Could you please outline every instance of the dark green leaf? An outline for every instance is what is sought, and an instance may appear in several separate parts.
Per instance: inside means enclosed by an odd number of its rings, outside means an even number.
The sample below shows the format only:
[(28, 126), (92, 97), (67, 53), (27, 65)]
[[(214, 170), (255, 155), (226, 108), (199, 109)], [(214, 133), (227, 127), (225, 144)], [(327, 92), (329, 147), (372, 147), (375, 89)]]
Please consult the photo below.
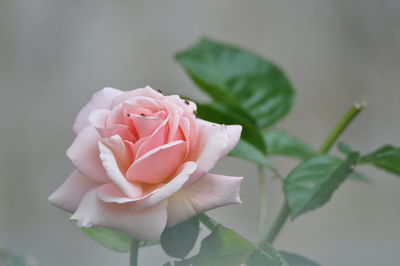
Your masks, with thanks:
[(246, 262), (246, 266), (258, 266), (262, 265), (275, 266), (289, 266), (289, 265), (285, 260), (281, 254), (276, 250), (268, 243), (267, 242), (263, 242), (259, 247), (260, 248), (255, 249), (251, 255), (249, 257)]
[(257, 127), (261, 128), (269, 126), (281, 119), (288, 113), (292, 106), (294, 101), (294, 91), (288, 79), (281, 69), (274, 64), (254, 54), (232, 46), (220, 43), (207, 39), (203, 39), (190, 49), (177, 54), (176, 58), (182, 65), (196, 84), (213, 98), (217, 101), (228, 103), (234, 106), (238, 106), (252, 117)]
[(306, 212), (324, 205), (331, 197), (333, 193), (348, 176), (351, 172), (359, 157), (358, 153), (350, 153), (346, 160), (342, 160), (328, 155), (317, 155), (310, 158), (302, 163), (293, 170), (285, 180), (284, 185), (285, 196), (291, 211), (292, 220), (293, 219)]
[(277, 130), (271, 130), (264, 134), (265, 141), (267, 148), (267, 155), (282, 155), (297, 158), (303, 160), (308, 158), (315, 154), (311, 147), (306, 144), (300, 140), (288, 134), (283, 131)]
[(296, 254), (283, 251), (280, 251), (280, 253), (285, 259), (290, 266), (319, 266), (321, 265), (304, 257)]
[(169, 255), (173, 257), (179, 258), (183, 258), (191, 251), (194, 246), (198, 236), (199, 230), (199, 221), (197, 217), (193, 217), (172, 227), (165, 229), (161, 236), (160, 241), (162, 247), (165, 252)]
[(265, 154), (265, 145), (263, 137), (257, 128), (253, 124), (249, 123), (247, 119), (238, 113), (236, 109), (228, 105), (220, 103), (205, 104), (201, 103), (197, 103), (197, 111), (198, 117), (209, 121), (221, 124), (240, 124), (243, 128), (241, 138), (245, 140), (251, 144), (256, 148)]
[(237, 234), (231, 230), (221, 225), (217, 225), (211, 234), (205, 238), (202, 242), (200, 252), (191, 260), (194, 266), (201, 266), (205, 265), (212, 266), (232, 266), (239, 265), (245, 262), (247, 257), (252, 253), (253, 249), (252, 244), (248, 241), (244, 239)]
[(264, 166), (268, 168), (275, 169), (275, 168), (272, 164), (266, 157), (266, 156), (247, 142), (243, 140), (240, 140), (237, 144), (235, 148), (229, 153), (229, 155), (241, 158)]
[(82, 231), (89, 237), (104, 246), (118, 252), (128, 252), (130, 249), (131, 238), (124, 234), (117, 231), (105, 228), (95, 227), (90, 227), (88, 228), (81, 228)]
[(400, 147), (395, 147), (391, 145), (386, 145), (371, 153), (361, 157), (359, 163), (366, 163), (371, 164), (377, 167), (390, 172), (397, 175), (400, 175)]
[(216, 225), (212, 233), (203, 240), (199, 254), (187, 260), (194, 266), (231, 266), (248, 265), (252, 266), (258, 265), (275, 266), (286, 266), (284, 259), (280, 256), (278, 252), (268, 245), (260, 249), (256, 247), (250, 242), (231, 230), (221, 225)]

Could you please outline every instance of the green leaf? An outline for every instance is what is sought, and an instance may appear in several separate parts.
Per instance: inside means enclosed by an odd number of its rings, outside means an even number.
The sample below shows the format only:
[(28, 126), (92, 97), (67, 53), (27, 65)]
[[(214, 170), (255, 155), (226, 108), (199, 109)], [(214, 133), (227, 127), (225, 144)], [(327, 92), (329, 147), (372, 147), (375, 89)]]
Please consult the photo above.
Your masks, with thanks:
[(200, 251), (198, 255), (191, 260), (194, 266), (201, 266), (205, 265), (212, 266), (223, 266), (228, 265), (230, 266), (239, 265), (245, 262), (248, 256), (252, 253), (253, 249), (252, 244), (248, 241), (244, 239), (237, 234), (231, 230), (221, 225), (217, 225), (210, 235), (205, 238), (202, 242)]
[(306, 144), (300, 140), (283, 131), (277, 130), (271, 130), (264, 134), (264, 138), (267, 148), (267, 155), (282, 155), (297, 158), (303, 160), (309, 158), (315, 154), (311, 147)]
[(257, 266), (261, 265), (276, 266), (287, 266), (291, 265), (287, 263), (283, 256), (268, 243), (267, 242), (263, 242), (259, 247), (260, 248), (255, 249), (248, 259), (247, 260), (246, 266)]
[[(80, 228), (88, 237), (97, 242), (103, 246), (111, 249), (118, 252), (126, 252), (130, 251), (131, 237), (128, 236), (120, 232), (110, 229), (98, 227), (90, 227), (86, 228)], [(159, 238), (151, 241), (140, 241), (140, 248), (150, 247), (151, 246), (158, 245), (160, 242)]]
[(105, 228), (95, 227), (81, 228), (81, 230), (89, 237), (105, 247), (106, 247), (118, 252), (128, 252), (130, 249), (131, 238), (124, 234), (117, 231)]
[(193, 217), (172, 227), (165, 229), (161, 236), (160, 241), (162, 247), (165, 252), (169, 255), (173, 257), (180, 258), (184, 258), (191, 251), (194, 246), (198, 236), (199, 232), (199, 221), (197, 217)]
[(272, 63), (254, 54), (233, 46), (217, 42), (207, 39), (203, 39), (191, 48), (176, 55), (176, 59), (185, 69), (196, 84), (214, 99), (219, 102), (224, 102), (239, 107), (252, 117), (257, 127), (262, 128), (269, 126), (281, 119), (290, 111), (294, 101), (294, 91), (287, 77), (279, 67)]
[(275, 169), (275, 168), (272, 164), (266, 157), (266, 156), (247, 142), (243, 140), (240, 140), (235, 147), (229, 154), (229, 155), (241, 158), (264, 166), (271, 169)]
[(0, 265), (3, 266), (38, 266), (36, 259), (31, 256), (27, 255), (19, 254), (5, 250), (0, 250)]
[(347, 155), (353, 152), (355, 152), (349, 145), (341, 141), (340, 141), (337, 146), (339, 151), (345, 155)]
[(350, 174), (359, 157), (358, 153), (352, 153), (344, 160), (343, 160), (327, 155), (317, 155), (310, 158), (302, 163), (294, 169), (285, 180), (284, 185), (285, 194), (291, 213), (292, 220), (305, 212), (310, 211), (323, 205), (330, 199), (333, 193), (339, 186)]
[(242, 125), (243, 128), (241, 138), (245, 140), (251, 144), (256, 148), (265, 154), (265, 145), (263, 137), (258, 129), (252, 124), (248, 122), (248, 120), (233, 107), (226, 104), (220, 103), (205, 104), (203, 103), (197, 103), (197, 113), (198, 117), (209, 121), (221, 124), (237, 124)]
[(264, 246), (260, 249), (256, 247), (256, 246), (233, 231), (221, 225), (216, 225), (212, 233), (203, 240), (201, 246), (199, 254), (185, 261), (190, 263), (190, 265), (197, 266), (233, 266), (246, 265), (253, 266), (257, 265), (276, 266), (288, 266), (284, 260), (279, 254), (279, 253), (270, 246)]
[(148, 247), (160, 244), (160, 240), (159, 238), (154, 240), (148, 241), (140, 241), (140, 246), (138, 247), (143, 248)]
[(362, 173), (357, 171), (352, 172), (349, 176), (349, 179), (351, 179), (355, 181), (366, 183), (371, 183), (371, 182), (370, 178), (366, 176)]
[(303, 256), (296, 254), (283, 251), (280, 251), (280, 254), (283, 256), (290, 266), (319, 266), (321, 265)]
[(391, 145), (386, 145), (371, 153), (361, 157), (359, 163), (362, 164), (366, 163), (371, 164), (377, 167), (397, 175), (400, 175), (400, 147), (395, 147)]

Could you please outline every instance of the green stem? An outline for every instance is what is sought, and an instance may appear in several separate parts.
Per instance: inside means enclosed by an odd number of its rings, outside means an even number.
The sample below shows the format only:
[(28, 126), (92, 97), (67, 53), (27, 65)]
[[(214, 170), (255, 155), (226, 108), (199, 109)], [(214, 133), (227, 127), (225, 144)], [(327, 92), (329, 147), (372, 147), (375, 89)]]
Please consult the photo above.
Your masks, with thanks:
[(286, 201), (286, 199), (277, 217), (272, 226), (265, 239), (266, 242), (272, 243), (275, 239), (281, 230), (285, 223), (289, 215), (290, 211), (290, 210)]
[(359, 113), (363, 110), (366, 104), (364, 103), (354, 103), (344, 115), (337, 123), (328, 136), (319, 150), (318, 154), (324, 154), (328, 152), (336, 141), (343, 132)]
[(138, 266), (138, 251), (140, 243), (140, 241), (136, 239), (132, 238), (131, 242), (130, 255), (130, 266)]
[[(331, 148), (343, 132), (360, 112), (363, 110), (366, 104), (364, 103), (358, 104), (360, 103), (354, 103), (349, 109), (340, 120), (339, 120), (326, 139), (319, 150), (318, 154), (326, 154)], [(286, 198), (284, 203), (278, 215), (266, 237), (264, 241), (271, 243), (274, 241), (281, 230), (287, 219), (289, 217), (290, 211)]]
[(200, 221), (210, 230), (214, 230), (217, 225), (217, 222), (216, 222), (205, 214), (200, 214), (197, 216)]
[(259, 180), (259, 184), (258, 182), (259, 190), (259, 214), (258, 231), (260, 236), (264, 236), (266, 232), (267, 218), (267, 206), (266, 187), (264, 171), (264, 170), (263, 166), (259, 165), (258, 164)]

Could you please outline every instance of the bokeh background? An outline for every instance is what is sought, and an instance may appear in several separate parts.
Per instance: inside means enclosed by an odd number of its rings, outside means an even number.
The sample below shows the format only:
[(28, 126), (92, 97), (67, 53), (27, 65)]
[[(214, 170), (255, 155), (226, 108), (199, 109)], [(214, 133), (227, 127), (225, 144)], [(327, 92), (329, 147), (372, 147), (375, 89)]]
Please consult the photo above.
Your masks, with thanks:
[[(203, 100), (207, 99), (192, 83), (173, 58), (174, 53), (191, 45), (204, 35), (252, 50), (276, 62), (286, 70), (299, 93), (292, 113), (277, 126), (292, 132), (317, 148), (333, 124), (354, 101), (366, 100), (369, 105), (342, 138), (365, 153), (385, 143), (400, 144), (400, 0), (331, 0), (275, 1), (205, 0), (201, 1), (87, 0), (0, 0), (0, 247), (34, 255), (43, 266), (97, 265), (127, 266), (129, 255), (115, 253), (96, 244), (81, 233), (73, 223), (67, 221), (67, 215), (46, 202), (48, 195), (66, 178), (73, 168), (64, 154), (74, 137), (71, 128), (75, 115), (95, 91), (107, 86), (126, 90), (149, 85), (171, 94), (179, 93)], [(354, 266), (399, 265), (400, 237), (400, 178), (365, 167), (360, 170), (371, 178), (370, 185), (349, 180), (338, 190), (329, 204), (288, 224), (276, 242), (277, 248), (303, 254), (327, 266)], [(209, 214), (252, 240), (257, 239), (257, 171), (252, 164), (233, 158), (226, 158), (218, 164), (214, 172), (245, 176), (242, 192), (243, 205), (223, 208)], [(280, 183), (269, 174), (267, 185), (269, 201), (268, 206), (269, 220), (273, 220), (282, 200)], [(161, 265), (168, 259), (158, 247), (140, 250), (140, 265)], [(295, 162), (274, 158), (284, 173), (288, 172)]]

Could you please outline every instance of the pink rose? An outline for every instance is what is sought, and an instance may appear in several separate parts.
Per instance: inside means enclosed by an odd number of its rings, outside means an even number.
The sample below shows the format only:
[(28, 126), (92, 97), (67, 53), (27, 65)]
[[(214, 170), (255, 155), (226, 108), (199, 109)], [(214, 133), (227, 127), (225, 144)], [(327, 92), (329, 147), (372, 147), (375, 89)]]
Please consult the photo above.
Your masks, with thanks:
[(241, 126), (236, 125), (228, 126), (210, 123), (196, 118), (195, 114), (196, 106), (193, 102), (183, 100), (177, 95), (165, 96), (149, 87), (125, 92), (111, 88), (106, 88), (96, 93), (77, 116), (73, 129), (76, 134), (75, 140), (67, 151), (67, 155), (76, 169), (66, 180), (49, 198), (52, 204), (74, 214), (70, 220), (75, 220), (80, 227), (98, 226), (114, 229), (141, 240), (150, 240), (159, 236), (166, 226), (172, 226), (197, 214), (211, 209), (229, 204), (240, 203), (239, 191), (242, 178), (208, 173), (220, 158), (226, 155), (236, 144), (240, 138)]

